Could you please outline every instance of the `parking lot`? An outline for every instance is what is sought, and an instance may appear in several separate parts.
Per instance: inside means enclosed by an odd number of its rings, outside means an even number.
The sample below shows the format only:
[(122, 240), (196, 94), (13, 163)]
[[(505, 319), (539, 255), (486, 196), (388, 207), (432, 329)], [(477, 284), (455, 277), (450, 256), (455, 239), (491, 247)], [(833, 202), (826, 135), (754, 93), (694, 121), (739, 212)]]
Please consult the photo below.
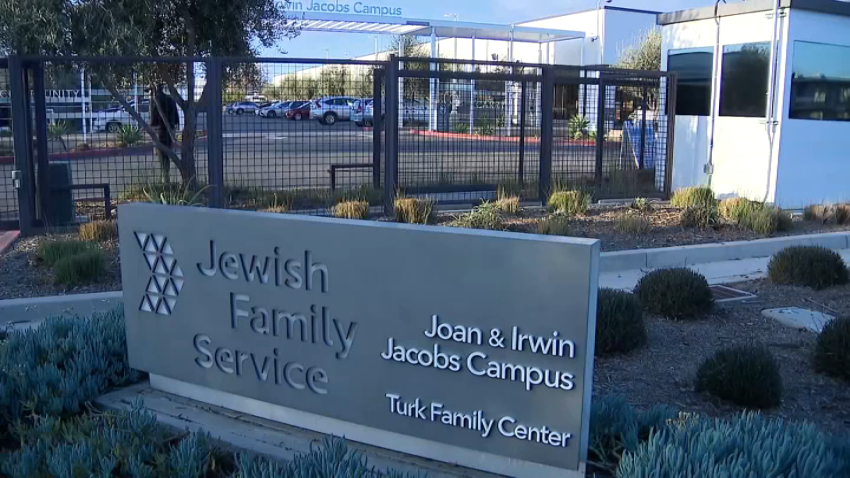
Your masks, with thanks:
[[(345, 120), (329, 127), (312, 120), (297, 121), (261, 118), (253, 114), (235, 115), (223, 114), (224, 178), (226, 185), (273, 190), (295, 188), (330, 188), (330, 165), (371, 164), (373, 160), (373, 132)], [(402, 128), (399, 140), (399, 186), (406, 187), (429, 185), (495, 184), (515, 180), (519, 170), (519, 142), (477, 138), (467, 135), (449, 135), (445, 137), (414, 135), (410, 128)], [(73, 153), (68, 159), (74, 184), (109, 183), (113, 198), (119, 198), (131, 186), (158, 181), (160, 173), (159, 161), (151, 146), (125, 149)], [(593, 146), (584, 145), (556, 144), (553, 156), (553, 170), (561, 174), (593, 174), (595, 161)], [(343, 189), (372, 183), (372, 170), (364, 168), (338, 170), (337, 185)], [(535, 138), (529, 138), (525, 148), (525, 179), (534, 182), (537, 178), (539, 147)], [(16, 210), (15, 197), (8, 180), (0, 183), (0, 214)], [(198, 178), (202, 183), (207, 181), (206, 155), (208, 143), (202, 137), (196, 144)], [(90, 143), (113, 141), (113, 134), (98, 133), (87, 138)], [(70, 151), (84, 139), (78, 133), (63, 138)], [(619, 144), (606, 145), (606, 160), (619, 156)], [(0, 177), (9, 178), (12, 164), (1, 164)], [(55, 140), (50, 145), (51, 153), (60, 153), (64, 150)], [(98, 197), (99, 191), (79, 192), (79, 196)], [(174, 181), (180, 180), (176, 168), (171, 167)], [(199, 129), (205, 129), (205, 117), (201, 115)]]

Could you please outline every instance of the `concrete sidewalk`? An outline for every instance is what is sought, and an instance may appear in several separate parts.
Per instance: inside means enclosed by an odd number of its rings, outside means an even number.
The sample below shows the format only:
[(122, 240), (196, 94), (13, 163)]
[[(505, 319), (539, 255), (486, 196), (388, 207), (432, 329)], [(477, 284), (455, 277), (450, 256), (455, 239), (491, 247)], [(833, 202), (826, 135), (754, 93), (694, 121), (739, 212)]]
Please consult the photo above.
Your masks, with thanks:
[[(711, 285), (732, 283), (758, 279), (766, 277), (768, 264), (771, 258), (766, 257), (696, 264), (688, 267), (704, 275)], [(643, 276), (655, 269), (635, 269), (601, 273), (599, 279), (599, 287), (604, 287), (631, 291)], [(850, 264), (850, 248), (837, 251), (846, 263)]]

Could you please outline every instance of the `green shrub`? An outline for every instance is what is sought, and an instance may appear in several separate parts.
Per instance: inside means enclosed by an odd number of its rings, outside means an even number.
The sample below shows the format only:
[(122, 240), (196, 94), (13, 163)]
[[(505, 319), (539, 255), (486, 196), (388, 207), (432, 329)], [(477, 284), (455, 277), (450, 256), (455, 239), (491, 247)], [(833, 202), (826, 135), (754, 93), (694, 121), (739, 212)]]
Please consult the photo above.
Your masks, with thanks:
[(806, 286), (817, 290), (837, 285), (847, 284), (850, 279), (847, 268), (840, 255), (833, 251), (819, 246), (793, 246), (782, 250), (773, 256), (768, 266), (768, 277), (773, 283), (789, 285)]
[(51, 318), (35, 329), (11, 332), (0, 350), (0, 431), (5, 430), (11, 422), (35, 416), (61, 417), (81, 412), (85, 403), (93, 400), (109, 389), (135, 382), (139, 379), (139, 374), (128, 367), (123, 310), (117, 309), (111, 312), (94, 314), (89, 317)]
[(434, 201), (430, 199), (406, 198), (400, 198), (395, 200), (394, 206), (396, 221), (401, 223), (418, 224), (432, 224), (435, 219)]
[(740, 226), (762, 235), (770, 235), (777, 232), (789, 230), (793, 227), (792, 219), (789, 213), (773, 207), (767, 206), (762, 206), (746, 210), (741, 217), (739, 223)]
[(646, 442), (639, 444), (636, 452), (626, 451), (615, 476), (619, 478), (693, 478), (770, 477), (850, 477), (850, 445), (847, 440), (840, 440), (820, 432), (814, 425), (787, 423), (780, 419), (767, 419), (756, 413), (745, 413), (729, 419), (709, 419), (695, 416), (672, 422), (654, 433)]
[(520, 211), (520, 199), (517, 195), (512, 197), (501, 197), (495, 202), (495, 206), (501, 211), (506, 214), (513, 215), (518, 215)]
[(56, 241), (44, 241), (39, 244), (37, 252), (37, 257), (47, 265), (52, 267), (59, 261), (66, 258), (88, 252), (96, 248), (90, 243), (85, 241), (69, 240), (58, 240)]
[(614, 395), (592, 400), (591, 406), (590, 432), (589, 447), (589, 458), (595, 466), (613, 474), (616, 469), (623, 454), (627, 452), (636, 452), (640, 443), (648, 439), (651, 433), (665, 427), (668, 421), (678, 416), (677, 411), (665, 405), (656, 405), (644, 412), (635, 411), (621, 396)]
[(673, 320), (689, 319), (697, 317), (711, 310), (714, 302), (713, 295), (705, 278), (700, 274), (688, 268), (670, 268), (656, 270), (645, 275), (638, 283), (635, 289), (635, 294), (646, 311)]
[(729, 198), (720, 201), (718, 208), (720, 216), (737, 224), (740, 223), (743, 217), (754, 209), (760, 209), (764, 206), (762, 204), (745, 198)]
[(569, 138), (576, 139), (580, 139), (588, 133), (588, 129), (590, 124), (588, 119), (582, 115), (576, 115), (569, 119), (568, 124), (568, 132)]
[(597, 308), (595, 351), (597, 355), (601, 355), (617, 353), (627, 353), (643, 345), (646, 341), (647, 337), (641, 304), (633, 294), (618, 290), (604, 288), (599, 290)]
[(454, 125), (453, 130), (455, 133), (462, 134), (468, 134), (470, 130), (469, 128), (469, 124), (467, 123), (458, 123)]
[(697, 206), (698, 207), (703, 206), (716, 209), (717, 201), (713, 192), (709, 187), (687, 187), (674, 192), (669, 202), (673, 207), (684, 208)]
[(116, 134), (116, 139), (121, 147), (126, 147), (133, 146), (141, 142), (144, 138), (144, 134), (139, 127), (132, 125), (122, 125)]
[(141, 399), (137, 399), (129, 412), (105, 412), (67, 419), (52, 417), (37, 417), (33, 425), (17, 430), (23, 447), (9, 455), (2, 467), (3, 473), (11, 477), (156, 476), (193, 477), (206, 476), (213, 468), (212, 449), (207, 435), (191, 433), (184, 437), (182, 432), (173, 432), (158, 425), (155, 413), (144, 411)]
[(546, 235), (569, 236), (571, 231), (569, 223), (569, 219), (567, 216), (555, 214), (542, 219), (538, 223), (538, 234)]
[(652, 229), (652, 225), (649, 219), (640, 214), (623, 213), (615, 219), (615, 229), (621, 233), (638, 235), (647, 233)]
[(369, 203), (365, 201), (344, 201), (335, 205), (332, 209), (332, 215), (337, 218), (354, 219), (359, 219), (364, 220), (369, 218)]
[(653, 206), (651, 202), (646, 198), (637, 197), (639, 198), (634, 199), (630, 205), (630, 209), (635, 210), (642, 213), (647, 213), (653, 211)]
[(717, 397), (747, 408), (771, 408), (780, 405), (783, 391), (783, 385), (778, 364), (768, 349), (762, 346), (737, 346), (723, 349), (702, 363), (697, 372), (696, 388), (698, 392), (707, 392)]
[(584, 214), (589, 206), (591, 199), (590, 194), (580, 191), (558, 191), (551, 194), (548, 201), (549, 212), (569, 215)]
[(449, 225), (455, 227), (488, 230), (505, 230), (504, 220), (501, 212), (494, 203), (486, 202), (472, 209), (469, 213), (463, 214), (455, 218)]
[(103, 242), (115, 240), (118, 238), (118, 226), (117, 221), (111, 220), (99, 220), (86, 223), (81, 225), (79, 232), (80, 239), (87, 241)]
[(680, 213), (680, 226), (684, 228), (693, 228), (704, 229), (718, 225), (718, 212), (716, 206), (698, 205), (700, 206), (688, 206)]
[(850, 317), (835, 318), (827, 323), (818, 337), (815, 348), (814, 359), (815, 368), (819, 372), (850, 382)]
[(55, 275), (55, 283), (74, 286), (97, 282), (106, 273), (106, 260), (101, 250), (92, 250), (83, 253), (63, 258), (56, 262), (53, 267)]

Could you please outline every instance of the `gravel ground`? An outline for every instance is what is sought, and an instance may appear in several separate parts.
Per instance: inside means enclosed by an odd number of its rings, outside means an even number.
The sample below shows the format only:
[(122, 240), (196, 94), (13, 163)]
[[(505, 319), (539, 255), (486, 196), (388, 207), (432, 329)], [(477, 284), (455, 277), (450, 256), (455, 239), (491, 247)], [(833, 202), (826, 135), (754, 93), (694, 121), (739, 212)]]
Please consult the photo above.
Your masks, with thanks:
[(696, 372), (701, 362), (724, 346), (758, 343), (766, 345), (779, 361), (785, 389), (782, 405), (763, 414), (791, 420), (813, 422), (828, 432), (850, 434), (850, 384), (814, 373), (811, 359), (816, 333), (786, 327), (761, 315), (762, 309), (795, 306), (818, 310), (835, 315), (847, 315), (850, 311), (850, 285), (822, 291), (770, 284), (765, 279), (731, 286), (754, 293), (758, 298), (717, 305), (713, 313), (699, 321), (675, 322), (655, 317), (647, 317), (648, 342), (646, 346), (628, 355), (597, 359), (595, 363), (594, 395), (621, 394), (635, 407), (644, 409), (663, 402), (685, 411), (712, 416), (725, 416), (739, 412), (740, 408), (694, 390)]
[(54, 278), (52, 270), (40, 262), (37, 257), (38, 243), (47, 240), (78, 239), (78, 235), (74, 233), (21, 238), (5, 253), (0, 258), (0, 300), (9, 299), (58, 295), (90, 293), (120, 290), (120, 270), (117, 242), (100, 243), (100, 245), (105, 254), (107, 262), (107, 274), (100, 282), (89, 285), (71, 288), (61, 285), (54, 284)]

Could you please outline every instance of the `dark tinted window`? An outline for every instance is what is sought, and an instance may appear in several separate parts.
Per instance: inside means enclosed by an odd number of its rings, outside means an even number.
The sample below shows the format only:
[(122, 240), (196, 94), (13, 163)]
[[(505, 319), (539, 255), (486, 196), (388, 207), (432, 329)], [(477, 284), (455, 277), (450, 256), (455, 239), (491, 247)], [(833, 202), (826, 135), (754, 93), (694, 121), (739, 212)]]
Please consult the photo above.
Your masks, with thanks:
[(850, 47), (797, 41), (794, 45), (792, 87), (789, 117), (796, 119), (850, 121)]
[(678, 72), (678, 84), (676, 110), (677, 115), (709, 116), (711, 111), (711, 83), (714, 58), (712, 47), (674, 50), (669, 50), (667, 70)]
[(751, 117), (762, 117), (766, 116), (768, 83), (770, 56), (770, 42), (760, 42), (737, 45), (728, 45), (723, 47), (723, 57), (720, 98), (720, 116)]

